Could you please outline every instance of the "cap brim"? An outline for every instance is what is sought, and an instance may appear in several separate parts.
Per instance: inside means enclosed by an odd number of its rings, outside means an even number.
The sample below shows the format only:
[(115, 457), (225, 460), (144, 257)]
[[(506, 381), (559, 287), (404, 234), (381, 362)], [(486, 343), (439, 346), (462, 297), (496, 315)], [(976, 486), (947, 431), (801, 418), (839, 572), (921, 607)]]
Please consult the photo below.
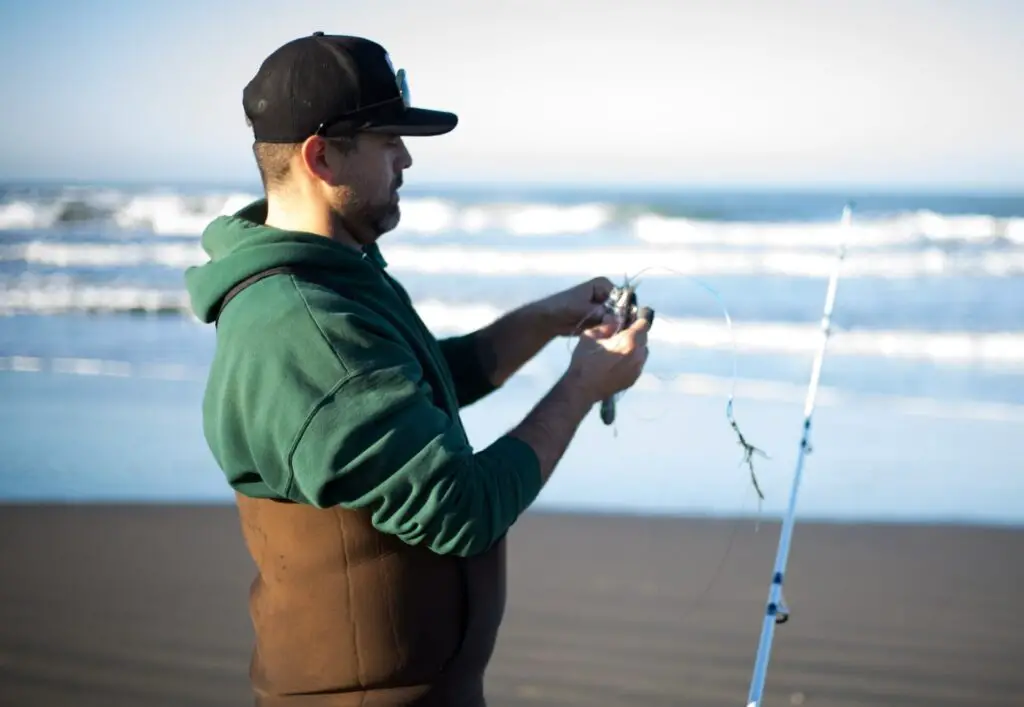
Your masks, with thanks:
[(367, 132), (376, 132), (408, 136), (433, 136), (445, 134), (453, 130), (458, 122), (458, 117), (453, 113), (420, 108), (407, 108), (399, 120), (376, 122), (363, 129)]

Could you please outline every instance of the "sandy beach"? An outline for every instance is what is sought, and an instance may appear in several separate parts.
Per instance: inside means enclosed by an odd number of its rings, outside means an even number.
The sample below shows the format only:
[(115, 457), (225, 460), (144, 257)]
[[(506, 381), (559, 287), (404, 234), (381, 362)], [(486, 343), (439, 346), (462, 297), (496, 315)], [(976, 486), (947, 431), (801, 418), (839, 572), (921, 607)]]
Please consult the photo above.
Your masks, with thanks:
[[(245, 601), (253, 569), (238, 534), (234, 509), (228, 506), (5, 506), (0, 512), (0, 704), (21, 707), (49, 705), (250, 705), (246, 675), (251, 636)], [(510, 605), (488, 683), (490, 705), (745, 705), (778, 526), (737, 521), (529, 513), (510, 535)], [(852, 706), (1018, 706), (1024, 704), (1024, 617), (1019, 606), (1024, 590), (1024, 531), (959, 527), (798, 525), (785, 594), (794, 616), (777, 631), (764, 705)]]

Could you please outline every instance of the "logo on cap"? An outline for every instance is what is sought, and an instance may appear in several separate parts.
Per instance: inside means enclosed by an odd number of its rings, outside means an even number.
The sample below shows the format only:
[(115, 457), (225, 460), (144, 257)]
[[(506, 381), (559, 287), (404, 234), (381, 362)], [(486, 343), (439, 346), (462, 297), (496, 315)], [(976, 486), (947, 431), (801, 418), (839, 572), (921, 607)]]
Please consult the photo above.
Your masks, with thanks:
[(396, 75), (396, 83), (404, 104), (406, 108), (411, 107), (411, 100), (409, 88), (405, 69), (399, 69)]
[(394, 75), (397, 88), (406, 108), (411, 107), (410, 93), (405, 69), (398, 69), (396, 72), (389, 53), (385, 52), (384, 58), (392, 74)]

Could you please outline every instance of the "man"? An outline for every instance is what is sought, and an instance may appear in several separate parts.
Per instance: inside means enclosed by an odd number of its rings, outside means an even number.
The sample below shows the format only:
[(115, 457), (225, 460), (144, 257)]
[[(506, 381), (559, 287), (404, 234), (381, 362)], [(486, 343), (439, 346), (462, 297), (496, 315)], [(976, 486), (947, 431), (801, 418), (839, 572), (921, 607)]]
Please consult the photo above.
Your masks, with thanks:
[[(204, 401), (204, 431), (213, 454), (235, 492), (243, 533), (258, 570), (249, 599), (256, 640), (250, 671), (257, 705), (438, 705), (474, 707), (484, 705), (483, 676), (494, 646), (505, 603), (505, 533), (540, 492), (592, 405), (634, 384), (646, 360), (646, 320), (614, 336), (598, 313), (612, 283), (601, 277), (519, 308), (478, 332), (437, 342), (418, 317), (404, 289), (388, 273), (376, 240), (399, 223), (398, 190), (411, 160), (402, 136), (441, 135), (456, 127), (456, 115), (410, 107), (403, 71), (395, 73), (385, 49), (370, 40), (317, 34), (289, 42), (266, 59), (242, 95), (267, 198), (209, 224), (201, 239), (211, 261), (185, 274), (195, 313), (205, 322), (217, 322), (218, 340)], [(458, 411), (495, 390), (554, 337), (573, 334), (582, 320), (588, 323), (564, 375), (523, 421), (484, 450), (472, 449)]]

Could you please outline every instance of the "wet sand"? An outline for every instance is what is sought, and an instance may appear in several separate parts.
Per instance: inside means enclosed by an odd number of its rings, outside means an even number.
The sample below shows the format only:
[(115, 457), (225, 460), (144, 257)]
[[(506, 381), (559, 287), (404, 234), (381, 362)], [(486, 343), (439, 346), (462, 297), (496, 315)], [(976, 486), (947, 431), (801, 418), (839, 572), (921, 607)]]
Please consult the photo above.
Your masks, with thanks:
[[(246, 601), (252, 571), (231, 506), (135, 506), (0, 506), (0, 704), (15, 707), (45, 705), (170, 707), (251, 704), (246, 681), (251, 637)], [(509, 607), (488, 680), (489, 705), (682, 705), (731, 707), (745, 704), (777, 540), (777, 524), (738, 521), (529, 513), (511, 533)], [(764, 705), (935, 707), (1024, 706), (1024, 530), (937, 526), (838, 525), (798, 524), (785, 586), (793, 618), (776, 631)]]

